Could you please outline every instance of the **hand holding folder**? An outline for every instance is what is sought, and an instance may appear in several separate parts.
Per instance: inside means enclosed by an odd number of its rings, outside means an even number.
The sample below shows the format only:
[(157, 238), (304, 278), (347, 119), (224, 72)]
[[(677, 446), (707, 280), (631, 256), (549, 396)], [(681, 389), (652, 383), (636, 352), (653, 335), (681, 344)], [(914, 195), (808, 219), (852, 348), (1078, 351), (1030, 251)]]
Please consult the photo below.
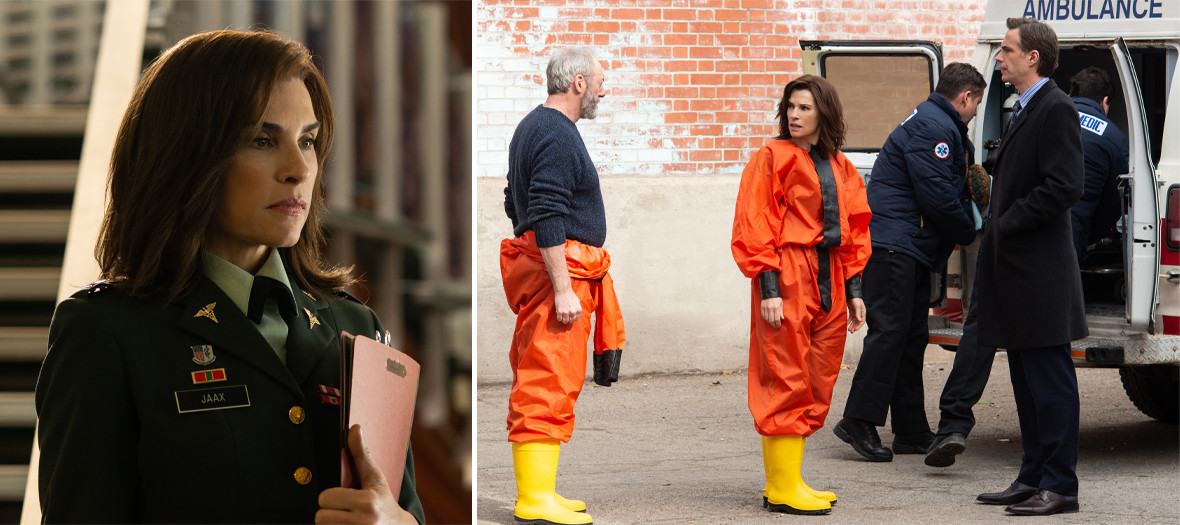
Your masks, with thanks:
[(418, 525), (416, 518), (400, 506), (395, 495), (390, 493), (388, 483), (385, 476), (373, 458), (362, 435), (362, 426), (355, 425), (348, 431), (346, 443), (356, 466), (355, 473), (361, 485), (360, 489), (337, 487), (327, 489), (320, 494), (318, 501), (321, 508), (316, 514), (315, 523), (372, 523)]

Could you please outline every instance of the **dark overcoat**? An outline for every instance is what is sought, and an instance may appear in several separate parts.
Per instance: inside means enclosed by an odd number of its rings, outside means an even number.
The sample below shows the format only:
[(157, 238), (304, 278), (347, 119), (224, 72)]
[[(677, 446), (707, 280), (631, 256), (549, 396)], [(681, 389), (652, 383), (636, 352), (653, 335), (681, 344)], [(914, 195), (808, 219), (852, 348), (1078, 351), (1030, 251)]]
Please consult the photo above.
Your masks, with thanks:
[(978, 260), (979, 344), (1009, 349), (1034, 348), (1067, 343), (1088, 335), (1078, 261), (1073, 248), (1070, 209), (1083, 193), (1084, 171), (1077, 110), (1068, 96), (1050, 79), (1035, 94), (1003, 136), (994, 167), (989, 219), (984, 229)]
[[(313, 297), (294, 288), (298, 317), (289, 324), (286, 367), (254, 326), (213, 282), (203, 277), (187, 295), (171, 302), (132, 297), (107, 284), (92, 285), (59, 304), (51, 322), (49, 348), (36, 389), (40, 450), (39, 491), (45, 522), (129, 523), (133, 522), (238, 523), (313, 523), (320, 491), (340, 484), (340, 405), (333, 399), (340, 384), (339, 331), (371, 336), (383, 330), (373, 312), (359, 303), (339, 296)], [(412, 459), (408, 450), (399, 503), (422, 522), (422, 508), (415, 491)]]

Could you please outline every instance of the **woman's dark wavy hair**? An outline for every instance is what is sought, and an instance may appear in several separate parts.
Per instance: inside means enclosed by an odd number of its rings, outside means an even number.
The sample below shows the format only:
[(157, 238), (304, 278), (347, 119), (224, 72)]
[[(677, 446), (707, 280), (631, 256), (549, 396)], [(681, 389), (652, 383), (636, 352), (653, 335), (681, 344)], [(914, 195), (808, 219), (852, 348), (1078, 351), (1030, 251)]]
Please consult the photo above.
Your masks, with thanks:
[(776, 138), (784, 140), (791, 138), (788, 122), (787, 105), (790, 95), (796, 91), (803, 90), (809, 91), (814, 98), (818, 117), (818, 127), (819, 139), (817, 145), (822, 153), (833, 156), (844, 144), (846, 133), (846, 126), (843, 116), (842, 106), (835, 89), (826, 79), (812, 75), (804, 75), (790, 82), (785, 86), (782, 98), (779, 103), (776, 116), (779, 120), (780, 132)]
[(108, 181), (109, 199), (95, 252), (103, 277), (131, 295), (174, 299), (196, 283), (203, 270), (203, 256), (226, 169), (234, 155), (248, 145), (261, 126), (260, 120), (275, 86), (288, 79), (300, 78), (308, 90), (320, 128), (316, 143), (317, 175), (307, 220), (298, 242), (290, 248), (279, 248), (283, 261), (302, 289), (321, 292), (341, 290), (354, 282), (351, 268), (328, 268), (321, 254), (325, 241), (321, 225), (324, 208), (323, 166), (333, 138), (333, 112), (326, 84), (305, 46), (270, 32), (216, 31), (189, 36), (164, 52), (146, 69), (125, 112), (113, 150)]

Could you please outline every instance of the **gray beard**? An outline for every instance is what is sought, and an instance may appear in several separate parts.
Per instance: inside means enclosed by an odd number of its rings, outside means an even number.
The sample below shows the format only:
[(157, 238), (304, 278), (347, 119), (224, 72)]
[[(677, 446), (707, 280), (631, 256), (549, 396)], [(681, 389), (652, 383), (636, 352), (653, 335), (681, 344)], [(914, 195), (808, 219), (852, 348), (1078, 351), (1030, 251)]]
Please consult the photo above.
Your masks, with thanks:
[(579, 110), (581, 119), (593, 119), (596, 117), (598, 102), (598, 97), (593, 95), (590, 91), (586, 91), (581, 100)]

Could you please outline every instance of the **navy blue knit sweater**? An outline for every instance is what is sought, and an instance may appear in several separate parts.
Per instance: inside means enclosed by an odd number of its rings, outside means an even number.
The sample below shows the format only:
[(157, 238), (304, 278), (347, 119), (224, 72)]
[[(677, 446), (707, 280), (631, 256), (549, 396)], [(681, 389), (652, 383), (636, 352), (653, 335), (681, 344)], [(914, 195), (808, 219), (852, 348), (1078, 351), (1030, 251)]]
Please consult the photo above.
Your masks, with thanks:
[(603, 246), (606, 235), (605, 213), (597, 172), (574, 122), (558, 110), (539, 105), (518, 124), (509, 147), (509, 168), (505, 192), (505, 210), (513, 225), (515, 236), (520, 236), (529, 230), (534, 230), (538, 247), (549, 247), (562, 244), (569, 238), (597, 248)]

